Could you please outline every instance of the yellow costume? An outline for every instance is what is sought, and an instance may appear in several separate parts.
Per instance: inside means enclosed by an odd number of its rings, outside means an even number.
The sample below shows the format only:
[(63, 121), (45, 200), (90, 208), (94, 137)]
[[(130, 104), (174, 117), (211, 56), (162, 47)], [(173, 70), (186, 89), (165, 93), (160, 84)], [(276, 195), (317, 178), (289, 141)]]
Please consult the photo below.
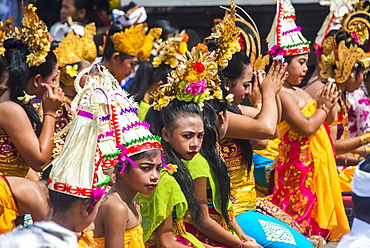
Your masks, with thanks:
[(97, 243), (94, 242), (93, 233), (93, 231), (86, 231), (88, 232), (83, 232), (81, 236), (78, 241), (78, 247), (81, 248), (98, 248)]
[(15, 226), (14, 222), (13, 222), (17, 217), (18, 208), (17, 208), (15, 200), (10, 188), (10, 186), (7, 180), (4, 175), (0, 172), (0, 234), (8, 232), (12, 230)]
[[(140, 225), (128, 230), (125, 231), (124, 240), (124, 247), (127, 248), (144, 248), (143, 235), (143, 230), (141, 226), (142, 225)], [(105, 237), (101, 237), (99, 238), (95, 238), (95, 242), (96, 242), (99, 248), (104, 248), (105, 246)]]
[(12, 176), (25, 177), (28, 171), (29, 167), (24, 160), (20, 155), (13, 144), (8, 135), (4, 134), (0, 134), (0, 171), (4, 173), (5, 176)]
[[(275, 179), (275, 188), (272, 198), (272, 202), (288, 213), (299, 223), (306, 229), (306, 235), (325, 235), (325, 230), (329, 229), (331, 239), (338, 239), (343, 235), (349, 232), (349, 227), (342, 200), (341, 195), (335, 161), (330, 140), (327, 131), (323, 125), (313, 134), (308, 137), (303, 137), (298, 134), (290, 127), (285, 120), (278, 125), (281, 144), (279, 147), (280, 156), (276, 166)], [(310, 99), (301, 111), (306, 118), (314, 114), (316, 110), (316, 102)]]

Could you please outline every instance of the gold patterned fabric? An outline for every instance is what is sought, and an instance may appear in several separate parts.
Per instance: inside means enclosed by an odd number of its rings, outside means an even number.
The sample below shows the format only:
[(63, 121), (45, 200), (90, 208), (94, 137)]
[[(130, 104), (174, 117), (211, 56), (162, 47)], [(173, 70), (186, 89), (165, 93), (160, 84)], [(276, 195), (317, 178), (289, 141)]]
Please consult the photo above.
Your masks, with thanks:
[(29, 167), (30, 166), (27, 166), (25, 161), (21, 156), (16, 149), (9, 136), (5, 134), (0, 134), (0, 171), (6, 176), (12, 176), (25, 177), (27, 174)]
[[(67, 97), (65, 97), (63, 102), (62, 104), (57, 111), (55, 117), (55, 129), (54, 134), (56, 134), (60, 131), (65, 127), (66, 127), (69, 122), (71, 122), (73, 114), (71, 108), (71, 100)], [(59, 154), (64, 144), (67, 133), (65, 133), (60, 136), (59, 136), (54, 140), (54, 144), (53, 149), (51, 160), (55, 159)], [(38, 113), (41, 120), (43, 119), (43, 111), (40, 107), (40, 103), (35, 103), (34, 106)]]
[(86, 231), (88, 232), (83, 232), (81, 236), (78, 241), (78, 247), (81, 248), (96, 248), (98, 247), (96, 243), (94, 241), (93, 234), (94, 236), (93, 231)]
[[(127, 248), (144, 248), (143, 235), (143, 230), (141, 226), (142, 225), (140, 225), (128, 230), (126, 230), (124, 234), (124, 247)], [(95, 238), (95, 242), (96, 242), (99, 248), (104, 248), (105, 246), (105, 237), (100, 237), (102, 238)]]
[(235, 216), (243, 213), (246, 211), (256, 208), (256, 198), (255, 183), (253, 177), (253, 166), (248, 174), (247, 170), (247, 165), (244, 160), (243, 156), (243, 152), (240, 145), (235, 139), (223, 139), (220, 143), (221, 150), (220, 148), (221, 155), (225, 161), (228, 166), (228, 170), (230, 175), (231, 187), (231, 194), (233, 201)]

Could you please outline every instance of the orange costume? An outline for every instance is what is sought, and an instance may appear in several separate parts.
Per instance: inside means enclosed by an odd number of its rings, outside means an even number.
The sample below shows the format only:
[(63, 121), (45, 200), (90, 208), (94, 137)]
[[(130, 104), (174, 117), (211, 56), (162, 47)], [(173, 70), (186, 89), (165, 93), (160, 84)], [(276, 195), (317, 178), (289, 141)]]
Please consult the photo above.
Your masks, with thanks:
[[(140, 225), (128, 230), (125, 231), (124, 240), (124, 247), (127, 248), (144, 248), (143, 235), (143, 230), (141, 226), (142, 225)], [(104, 248), (105, 246), (105, 237), (101, 237), (99, 238), (95, 238), (95, 242), (97, 243), (99, 248)]]
[(18, 214), (17, 215), (18, 209), (15, 200), (8, 181), (5, 176), (1, 173), (0, 174), (0, 234), (8, 232), (12, 230), (15, 226), (14, 220), (16, 219)]

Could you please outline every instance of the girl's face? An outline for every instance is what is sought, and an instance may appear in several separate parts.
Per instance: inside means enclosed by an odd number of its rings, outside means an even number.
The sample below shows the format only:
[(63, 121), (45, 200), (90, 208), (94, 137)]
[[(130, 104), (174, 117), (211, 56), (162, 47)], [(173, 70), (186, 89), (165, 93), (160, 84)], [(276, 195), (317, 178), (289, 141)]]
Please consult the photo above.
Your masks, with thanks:
[(165, 129), (162, 130), (162, 136), (165, 141), (169, 143), (172, 148), (181, 159), (187, 160), (191, 160), (199, 151), (201, 147), (203, 141), (204, 133), (203, 120), (198, 116), (182, 116), (176, 120), (175, 126), (171, 132)]
[(127, 77), (132, 73), (135, 72), (135, 69), (139, 62), (137, 58), (135, 57), (131, 58), (127, 58), (123, 60), (123, 61), (119, 63), (117, 70), (115, 70), (115, 78), (120, 82)]
[(245, 98), (245, 95), (250, 93), (250, 89), (251, 81), (253, 76), (253, 72), (252, 68), (249, 64), (248, 66), (244, 66), (244, 71), (240, 79), (238, 79), (235, 86), (231, 87), (229, 92), (233, 94), (234, 95), (234, 99), (233, 103), (237, 105), (241, 103)]
[(134, 161), (138, 167), (131, 166), (127, 172), (123, 176), (126, 186), (134, 192), (138, 192), (142, 194), (148, 195), (152, 194), (154, 190), (158, 184), (160, 176), (160, 171), (162, 167), (162, 160), (161, 153), (157, 152), (159, 153), (155, 156), (150, 158), (146, 158), (138, 159)]
[(308, 70), (307, 64), (308, 60), (308, 54), (304, 54), (302, 55), (297, 55), (293, 57), (291, 61), (288, 65), (287, 67), (287, 71), (289, 74), (286, 80), (290, 85), (300, 85), (305, 76)]
[(56, 63), (52, 73), (46, 78), (41, 78), (43, 79), (43, 83), (50, 84), (57, 86), (59, 86), (59, 72), (57, 63)]
[(350, 76), (348, 80), (345, 82), (346, 86), (345, 90), (349, 92), (352, 92), (359, 88), (359, 87), (363, 81), (363, 74), (365, 69), (361, 68), (363, 69), (359, 69), (356, 73), (356, 69), (353, 69), (352, 71), (352, 75), (354, 76)]

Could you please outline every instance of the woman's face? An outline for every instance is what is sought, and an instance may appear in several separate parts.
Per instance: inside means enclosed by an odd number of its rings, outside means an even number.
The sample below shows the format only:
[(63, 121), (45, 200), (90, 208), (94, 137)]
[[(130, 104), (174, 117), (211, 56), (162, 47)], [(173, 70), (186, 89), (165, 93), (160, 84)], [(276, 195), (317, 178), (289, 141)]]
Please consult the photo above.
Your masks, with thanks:
[(233, 86), (229, 86), (230, 90), (229, 93), (231, 93), (234, 95), (234, 99), (233, 103), (237, 105), (241, 103), (245, 98), (245, 95), (250, 93), (250, 89), (251, 81), (253, 76), (253, 72), (252, 68), (249, 64), (248, 66), (244, 66), (244, 72), (243, 72), (241, 77), (236, 81), (236, 85), (232, 87)]
[(161, 153), (157, 152), (159, 153), (155, 156), (150, 158), (146, 158), (138, 159), (134, 161), (138, 168), (131, 166), (127, 172), (123, 176), (124, 181), (127, 188), (136, 193), (138, 192), (142, 194), (149, 195), (153, 193), (158, 184), (160, 176), (160, 171), (162, 167), (162, 160)]
[(139, 63), (138, 59), (135, 57), (131, 57), (133, 58), (127, 58), (120, 62), (118, 64), (117, 70), (115, 70), (114, 77), (118, 80), (116, 81), (120, 82), (131, 74), (131, 73), (135, 72), (136, 67)]
[(308, 70), (307, 64), (308, 60), (308, 54), (304, 54), (302, 55), (298, 55), (294, 56), (290, 62), (287, 67), (287, 71), (289, 74), (286, 80), (290, 85), (297, 85), (301, 84)]
[(187, 160), (191, 160), (199, 151), (202, 145), (204, 134), (204, 130), (203, 123), (202, 119), (198, 116), (182, 116), (176, 120), (175, 126), (172, 131), (164, 129), (162, 131), (162, 136), (165, 141), (168, 142), (177, 155), (182, 159)]
[(363, 75), (365, 70), (366, 69), (362, 68), (356, 71), (356, 69), (354, 68), (351, 73), (349, 78), (345, 83), (346, 85), (345, 90), (349, 92), (353, 92), (353, 91), (357, 90), (363, 81), (364, 77)]
[(80, 11), (76, 9), (74, 0), (63, 0), (62, 3), (60, 13), (60, 22), (63, 23), (65, 22), (67, 17), (70, 16), (71, 16), (74, 21), (78, 21), (82, 20), (85, 16), (83, 11), (80, 10)]

